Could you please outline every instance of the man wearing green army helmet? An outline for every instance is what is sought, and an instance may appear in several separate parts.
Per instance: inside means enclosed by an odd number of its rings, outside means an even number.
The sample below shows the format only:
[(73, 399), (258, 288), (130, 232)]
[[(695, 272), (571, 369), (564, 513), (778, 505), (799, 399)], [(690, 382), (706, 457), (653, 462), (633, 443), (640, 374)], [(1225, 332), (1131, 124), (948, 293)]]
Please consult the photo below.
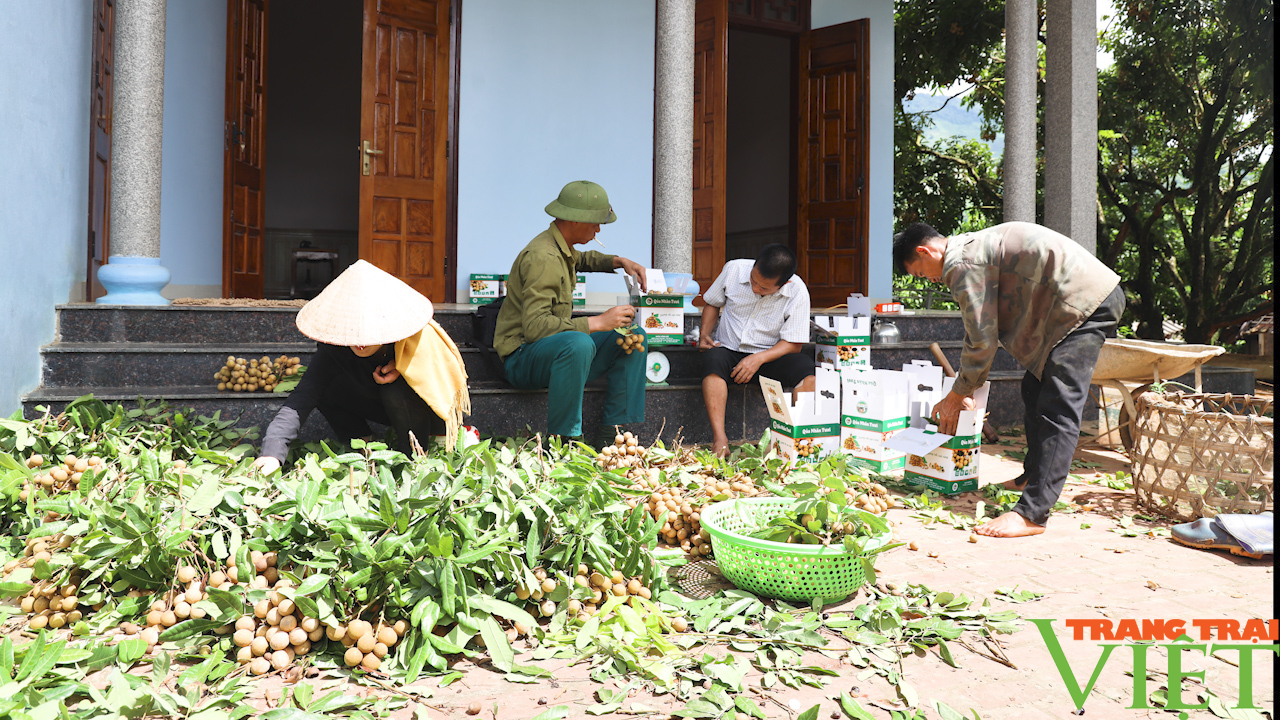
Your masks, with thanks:
[(498, 317), (494, 341), (495, 351), (502, 357), (508, 382), (521, 389), (548, 389), (548, 433), (568, 438), (582, 438), (582, 400), (585, 383), (601, 376), (608, 379), (602, 428), (612, 437), (612, 426), (644, 422), (645, 351), (625, 353), (614, 330), (632, 326), (636, 308), (623, 304), (598, 315), (572, 317), (572, 295), (578, 272), (611, 272), (621, 268), (647, 290), (645, 268), (632, 260), (595, 251), (580, 251), (576, 247), (593, 241), (601, 226), (617, 220), (603, 186), (586, 180), (569, 182), (544, 210), (555, 219), (518, 254), (507, 277), (507, 293)]

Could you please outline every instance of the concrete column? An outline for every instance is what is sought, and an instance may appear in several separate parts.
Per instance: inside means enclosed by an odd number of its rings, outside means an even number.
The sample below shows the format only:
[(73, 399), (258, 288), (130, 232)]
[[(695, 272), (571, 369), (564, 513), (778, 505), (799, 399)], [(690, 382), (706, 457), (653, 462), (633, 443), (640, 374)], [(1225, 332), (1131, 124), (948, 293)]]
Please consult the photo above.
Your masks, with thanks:
[(1037, 36), (1038, 14), (1037, 0), (1006, 0), (1004, 128), (1003, 186), (1004, 221), (1036, 222), (1036, 180), (1037, 174), (1036, 159), (1038, 40)]
[(169, 302), (158, 293), (169, 281), (169, 271), (160, 266), (161, 176), (166, 10), (166, 0), (118, 0), (115, 12), (115, 60), (114, 64), (110, 231), (111, 253), (108, 264), (99, 271), (99, 280), (108, 292), (96, 302), (105, 304), (165, 305)]
[(692, 273), (693, 202), (692, 191), (693, 84), (695, 0), (657, 0), (654, 141), (654, 266), (670, 272)]
[(1097, 155), (1097, 79), (1096, 62), (1097, 26), (1095, 0), (1047, 0), (1046, 96), (1045, 131), (1045, 225), (1072, 238), (1092, 253), (1096, 253)]

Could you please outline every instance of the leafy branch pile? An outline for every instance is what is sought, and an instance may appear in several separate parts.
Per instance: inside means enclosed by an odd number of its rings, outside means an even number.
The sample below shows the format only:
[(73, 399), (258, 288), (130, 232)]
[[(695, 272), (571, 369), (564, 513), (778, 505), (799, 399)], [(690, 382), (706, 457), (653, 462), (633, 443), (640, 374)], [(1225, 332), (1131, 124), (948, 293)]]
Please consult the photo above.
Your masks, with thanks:
[[(696, 703), (703, 688), (739, 688), (743, 667), (764, 668), (768, 684), (811, 684), (824, 673), (799, 663), (799, 652), (814, 650), (853, 660), (852, 649), (928, 638), (896, 605), (879, 614), (827, 616), (731, 590), (695, 603), (674, 590), (666, 565), (683, 563), (676, 545), (696, 559), (710, 552), (697, 518), (709, 503), (766, 492), (800, 492), (849, 475), (840, 457), (798, 472), (768, 452), (769, 439), (739, 451), (732, 467), (707, 455), (658, 445), (617, 454), (639, 462), (604, 470), (599, 455), (578, 445), (486, 442), (456, 453), (407, 457), (375, 442), (306, 455), (286, 475), (263, 477), (250, 467), (254, 452), (229, 422), (146, 405), (131, 412), (87, 398), (71, 403), (63, 415), (0, 421), (0, 555), (5, 568), (0, 595), (23, 599), (5, 611), (39, 634), (31, 644), (0, 646), (0, 709), (46, 706), (65, 716), (88, 718), (130, 702), (152, 713), (232, 712), (245, 696), (244, 678), (278, 672), (296, 681), (307, 666), (348, 671), (378, 684), (412, 682), (424, 673), (445, 673), (458, 655), (489, 664), (518, 683), (550, 675), (543, 667), (518, 663), (513, 643), (525, 636), (536, 660), (554, 657), (590, 660), (593, 678), (629, 677)], [(120, 679), (120, 696), (103, 706), (83, 675), (115, 663), (123, 673), (141, 660), (165, 677), (172, 657), (191, 663), (179, 680), (216, 687), (212, 694), (151, 691), (133, 679)], [(884, 488), (850, 476), (831, 494), (813, 501), (847, 511)], [(358, 708), (301, 692), (292, 703), (313, 713)], [(70, 472), (56, 494), (25, 491), (59, 468)], [(892, 640), (880, 615), (895, 615), (912, 633)], [(694, 652), (727, 644), (755, 660)], [(849, 648), (831, 647), (831, 633), (843, 634)], [(624, 436), (620, 448), (641, 448)]]

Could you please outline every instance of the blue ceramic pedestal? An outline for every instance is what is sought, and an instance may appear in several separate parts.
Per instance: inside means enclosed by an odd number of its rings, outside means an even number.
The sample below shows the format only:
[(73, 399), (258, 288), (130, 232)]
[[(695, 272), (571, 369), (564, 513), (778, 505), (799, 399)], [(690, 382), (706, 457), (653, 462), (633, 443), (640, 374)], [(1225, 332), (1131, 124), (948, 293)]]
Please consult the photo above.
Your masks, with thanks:
[(107, 294), (97, 299), (95, 303), (111, 305), (170, 305), (169, 300), (160, 295), (160, 290), (169, 283), (171, 272), (161, 266), (159, 258), (119, 256), (111, 256), (108, 263), (98, 270), (98, 280), (107, 291)]

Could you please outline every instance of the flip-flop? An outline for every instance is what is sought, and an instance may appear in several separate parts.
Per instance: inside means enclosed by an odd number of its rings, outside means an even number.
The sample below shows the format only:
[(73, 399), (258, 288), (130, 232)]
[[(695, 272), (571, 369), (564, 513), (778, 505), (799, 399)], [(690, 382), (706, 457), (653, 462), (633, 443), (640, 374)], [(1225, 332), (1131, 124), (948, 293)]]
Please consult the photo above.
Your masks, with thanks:
[(1260, 560), (1263, 554), (1247, 550), (1225, 529), (1215, 519), (1201, 518), (1192, 522), (1177, 525), (1171, 528), (1171, 538), (1177, 542), (1198, 549), (1216, 549), (1227, 550), (1233, 554)]

